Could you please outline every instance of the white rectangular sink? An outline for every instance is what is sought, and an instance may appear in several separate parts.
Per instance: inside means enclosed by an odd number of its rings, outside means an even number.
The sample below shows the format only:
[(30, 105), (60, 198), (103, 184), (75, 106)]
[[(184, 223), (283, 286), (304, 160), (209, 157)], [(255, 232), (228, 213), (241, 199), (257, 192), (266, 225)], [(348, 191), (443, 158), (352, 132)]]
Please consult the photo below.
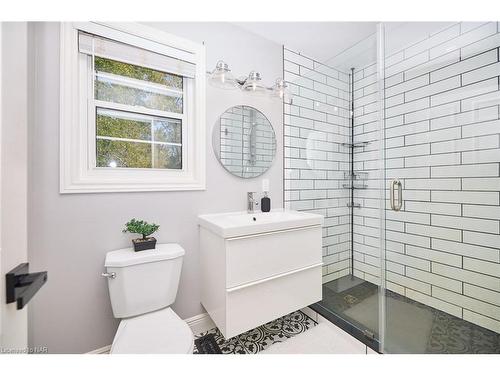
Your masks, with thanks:
[(199, 225), (213, 232), (223, 238), (228, 238), (282, 230), (323, 224), (323, 216), (314, 214), (289, 210), (277, 209), (267, 213), (259, 212), (252, 213), (242, 212), (238, 212), (198, 215), (198, 221)]

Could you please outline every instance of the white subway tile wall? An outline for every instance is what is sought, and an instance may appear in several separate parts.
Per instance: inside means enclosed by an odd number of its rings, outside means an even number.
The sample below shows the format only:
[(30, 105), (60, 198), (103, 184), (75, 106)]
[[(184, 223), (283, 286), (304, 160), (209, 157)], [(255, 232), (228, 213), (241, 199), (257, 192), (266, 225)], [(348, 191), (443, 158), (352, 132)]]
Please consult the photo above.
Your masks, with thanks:
[(350, 240), (350, 214), (347, 205), (350, 198), (350, 191), (342, 186), (345, 182), (343, 173), (349, 171), (350, 162), (349, 149), (341, 144), (349, 142), (350, 127), (349, 104), (349, 75), (324, 65), (290, 50), (284, 49), (284, 79), (289, 82), (293, 97), (293, 103), (284, 105), (285, 183), (285, 207), (293, 209), (321, 214), (325, 218), (323, 232), (323, 283), (349, 274), (350, 270), (351, 247)]
[[(363, 189), (354, 189), (354, 201), (360, 204), (362, 208), (353, 208), (354, 223), (353, 230), (354, 275), (376, 284), (380, 284), (380, 212), (381, 205), (380, 180), (383, 167), (380, 150), (382, 146), (380, 142), (377, 81), (377, 65), (373, 63), (361, 69), (355, 69), (354, 80), (354, 106), (355, 110), (354, 131), (354, 143), (367, 142), (365, 147), (354, 147), (354, 174), (361, 176), (365, 176)], [(400, 265), (404, 259), (409, 259), (401, 252), (392, 252), (386, 262), (388, 282), (398, 286), (411, 284), (418, 290), (423, 288), (404, 276), (404, 268)], [(405, 87), (415, 89), (429, 82), (416, 79), (411, 82), (400, 81), (401, 89), (395, 89), (392, 93), (391, 104), (399, 109), (393, 116), (400, 116), (405, 111), (403, 91)], [(404, 142), (395, 142), (393, 150), (399, 153), (420, 154), (419, 146), (404, 147)], [(399, 231), (404, 230), (398, 222), (387, 222), (387, 227)], [(426, 270), (429, 268), (428, 261), (416, 261), (415, 267)], [(402, 168), (405, 166), (396, 158), (390, 163), (393, 168)], [(416, 109), (421, 106), (417, 100), (409, 105)], [(420, 124), (412, 125), (406, 131), (410, 131), (415, 128), (421, 129)], [(396, 67), (407, 62), (397, 59)], [(418, 61), (421, 57), (417, 55), (412, 58)], [(361, 184), (354, 183), (355, 187)]]
[[(404, 204), (400, 212), (391, 211), (387, 202), (386, 234), (388, 241), (386, 256), (387, 287), (396, 292), (492, 330), (500, 332), (500, 95), (500, 60), (499, 56), (500, 36), (497, 22), (478, 24), (458, 23), (386, 58), (385, 102), (386, 116), (386, 166), (388, 179), (399, 178), (403, 185)], [(371, 281), (380, 276), (380, 270), (373, 266), (378, 259), (377, 244), (367, 226), (377, 230), (379, 224), (359, 210), (353, 212), (361, 217), (355, 219), (354, 234), (354, 272), (358, 276)], [(374, 155), (372, 146), (355, 154), (355, 162), (360, 171), (371, 174), (376, 162), (367, 163)], [(355, 192), (367, 205), (367, 200), (376, 198), (375, 187), (369, 186), (368, 190)], [(371, 133), (363, 121), (357, 123), (356, 136), (368, 140)], [(364, 95), (356, 94), (355, 111), (364, 115), (366, 111)], [(362, 69), (373, 73), (373, 64)], [(372, 243), (376, 247), (367, 251), (367, 243)]]
[[(410, 298), (500, 333), (500, 33), (498, 22), (480, 23), (458, 23), (386, 58), (385, 107), (386, 187), (391, 179), (398, 178), (403, 184), (404, 203), (401, 212), (391, 211), (386, 190), (386, 279), (388, 288)], [(325, 215), (324, 246), (324, 283), (349, 273), (350, 260), (349, 189), (344, 189), (344, 172), (349, 170), (349, 149), (341, 146), (342, 142), (349, 142), (349, 72), (340, 72), (285, 49), (285, 77), (291, 84), (296, 100), (293, 105), (285, 105), (285, 199), (287, 207), (319, 212)], [(354, 190), (354, 201), (362, 207), (354, 209), (354, 274), (371, 282), (380, 283), (379, 217), (380, 191), (378, 182), (382, 165), (379, 158), (376, 63), (357, 70), (354, 76), (354, 142), (369, 142), (366, 146), (354, 149), (354, 172), (367, 174), (366, 189)]]

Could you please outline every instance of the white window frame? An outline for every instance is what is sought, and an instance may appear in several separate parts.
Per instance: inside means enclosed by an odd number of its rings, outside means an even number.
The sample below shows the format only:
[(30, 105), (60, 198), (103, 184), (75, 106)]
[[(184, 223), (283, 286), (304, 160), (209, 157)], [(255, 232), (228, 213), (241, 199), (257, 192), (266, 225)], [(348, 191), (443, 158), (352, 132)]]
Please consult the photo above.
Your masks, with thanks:
[[(134, 23), (61, 23), (60, 69), (60, 193), (87, 193), (110, 192), (203, 190), (206, 188), (205, 83), (206, 85), (205, 49), (203, 45), (175, 36), (147, 26)], [(184, 79), (184, 114), (172, 114), (173, 118), (182, 119), (182, 169), (116, 168), (96, 167), (95, 156), (95, 114), (89, 115), (97, 102), (94, 98), (93, 91), (89, 92), (88, 71), (82, 70), (82, 64), (88, 68), (87, 56), (79, 53), (78, 46), (78, 31), (90, 33), (193, 63), (196, 67), (194, 79)], [(138, 112), (144, 113), (148, 115), (165, 117), (165, 112), (155, 113), (155, 111), (141, 108)], [(106, 102), (103, 108), (120, 110), (119, 104)]]

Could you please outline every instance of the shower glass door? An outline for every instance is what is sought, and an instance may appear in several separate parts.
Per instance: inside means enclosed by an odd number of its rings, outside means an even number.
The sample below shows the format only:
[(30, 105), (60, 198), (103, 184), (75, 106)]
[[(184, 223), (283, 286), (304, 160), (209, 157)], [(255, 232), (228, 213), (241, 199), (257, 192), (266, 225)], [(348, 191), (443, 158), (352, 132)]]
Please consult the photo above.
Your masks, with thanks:
[[(379, 202), (385, 203), (379, 211), (380, 245), (380, 291), (378, 301), (381, 351), (388, 353), (500, 353), (500, 106), (500, 31), (498, 22), (451, 23), (450, 22), (383, 23), (378, 30), (380, 160), (384, 162), (380, 177)], [(370, 270), (370, 264), (361, 264), (361, 258), (356, 259), (356, 249), (364, 249), (355, 239), (355, 270)], [(369, 160), (368, 155), (356, 155), (355, 160)], [(364, 223), (374, 218), (361, 214)]]

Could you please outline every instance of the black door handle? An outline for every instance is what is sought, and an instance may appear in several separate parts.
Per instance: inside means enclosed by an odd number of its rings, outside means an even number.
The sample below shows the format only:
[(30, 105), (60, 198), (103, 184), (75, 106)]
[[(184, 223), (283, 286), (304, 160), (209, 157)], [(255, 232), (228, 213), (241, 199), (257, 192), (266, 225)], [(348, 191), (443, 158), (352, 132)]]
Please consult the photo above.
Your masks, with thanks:
[(29, 273), (29, 263), (22, 263), (6, 274), (6, 303), (17, 302), (17, 309), (19, 310), (23, 308), (47, 281), (47, 271), (41, 272)]

